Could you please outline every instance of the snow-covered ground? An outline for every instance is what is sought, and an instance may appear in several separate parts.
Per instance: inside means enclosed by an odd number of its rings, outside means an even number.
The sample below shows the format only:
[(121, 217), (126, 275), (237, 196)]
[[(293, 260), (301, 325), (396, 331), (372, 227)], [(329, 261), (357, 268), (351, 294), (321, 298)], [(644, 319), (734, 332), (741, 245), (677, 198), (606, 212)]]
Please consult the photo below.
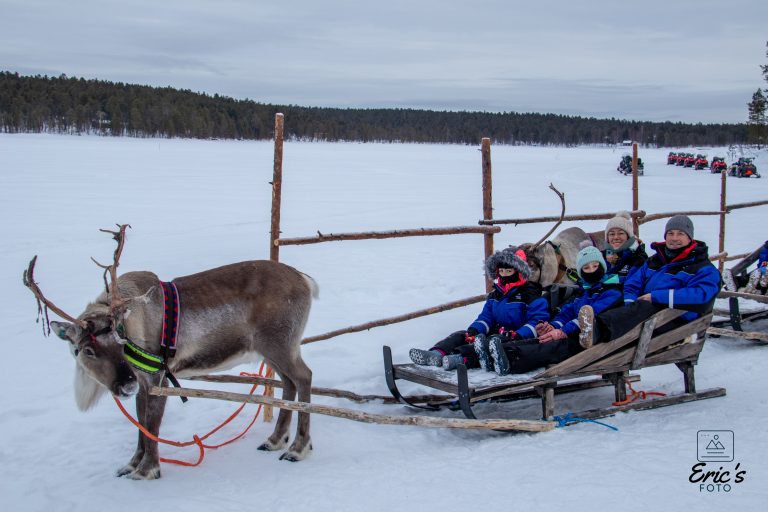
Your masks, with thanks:
[[(20, 279), (31, 256), (39, 254), (36, 276), (48, 298), (75, 315), (102, 289), (101, 272), (90, 260), (110, 261), (114, 243), (97, 229), (131, 223), (120, 271), (149, 269), (166, 279), (241, 260), (268, 258), (273, 145), (269, 142), (199, 141), (2, 134), (0, 138), (0, 274), (4, 369), (0, 373), (0, 502), (5, 510), (129, 510), (154, 507), (189, 512), (242, 509), (335, 511), (360, 510), (680, 510), (764, 510), (768, 500), (768, 399), (764, 390), (768, 347), (733, 339), (709, 339), (696, 369), (698, 389), (725, 386), (727, 397), (608, 418), (618, 431), (587, 423), (536, 435), (371, 425), (322, 416), (312, 416), (313, 455), (300, 463), (279, 462), (277, 454), (256, 451), (273, 426), (259, 422), (243, 441), (208, 454), (202, 466), (193, 469), (163, 464), (163, 479), (140, 483), (112, 476), (134, 451), (135, 431), (108, 398), (87, 414), (77, 412), (72, 393), (73, 364), (63, 341), (43, 337), (35, 319), (35, 301)], [(282, 227), (284, 237), (367, 230), (474, 225), (481, 216), (481, 153), (473, 146), (285, 143)], [(482, 235), (343, 242), (281, 248), (281, 260), (313, 276), (321, 286), (306, 336), (483, 293)], [(566, 193), (568, 213), (605, 212), (631, 208), (631, 179), (614, 171), (624, 148), (492, 147), (495, 218), (556, 215), (560, 202), (547, 188), (550, 182)], [(385, 395), (381, 345), (391, 345), (397, 361), (406, 361), (408, 347), (425, 346), (472, 321), (480, 308), (474, 306), (305, 346), (304, 356), (314, 373), (314, 385)], [(640, 206), (649, 212), (719, 209), (720, 176), (666, 165), (666, 150), (640, 149), (647, 173), (640, 180)], [(722, 470), (746, 470), (744, 481), (719, 492), (704, 492), (688, 478), (697, 459), (697, 431), (730, 429), (735, 435), (735, 459)], [(237, 406), (228, 402), (170, 399), (161, 435), (182, 441), (209, 430)], [(764, 207), (737, 211), (728, 217), (727, 251), (748, 252), (766, 239)], [(674, 366), (641, 370), (640, 390), (680, 391), (681, 374)], [(570, 395), (559, 401), (559, 414), (610, 404), (613, 391), (602, 389)], [(768, 199), (768, 179), (728, 181), (729, 203)], [(538, 401), (477, 407), (484, 417), (538, 418)], [(496, 238), (496, 248), (540, 238), (550, 224), (506, 226)], [(384, 414), (416, 414), (402, 406), (378, 404), (357, 405), (326, 397), (315, 401)], [(696, 236), (717, 250), (718, 218), (695, 216)], [(641, 237), (648, 242), (661, 239), (664, 220), (641, 227)], [(162, 456), (194, 460), (197, 450), (163, 447)], [(196, 385), (247, 392), (246, 386)], [(243, 416), (221, 439), (243, 427), (248, 418)], [(587, 229), (602, 229), (604, 221), (580, 223)], [(708, 148), (709, 157), (726, 153), (726, 148)], [(756, 162), (765, 171), (768, 159), (763, 152)]]

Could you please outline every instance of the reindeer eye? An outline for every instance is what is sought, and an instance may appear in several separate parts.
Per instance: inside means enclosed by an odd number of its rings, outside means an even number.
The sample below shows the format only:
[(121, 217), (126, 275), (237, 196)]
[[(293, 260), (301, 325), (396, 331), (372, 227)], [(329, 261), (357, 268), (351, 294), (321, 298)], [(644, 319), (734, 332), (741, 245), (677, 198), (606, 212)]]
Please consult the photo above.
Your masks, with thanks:
[(95, 350), (91, 347), (83, 347), (82, 352), (86, 357), (91, 358), (95, 358), (96, 354)]

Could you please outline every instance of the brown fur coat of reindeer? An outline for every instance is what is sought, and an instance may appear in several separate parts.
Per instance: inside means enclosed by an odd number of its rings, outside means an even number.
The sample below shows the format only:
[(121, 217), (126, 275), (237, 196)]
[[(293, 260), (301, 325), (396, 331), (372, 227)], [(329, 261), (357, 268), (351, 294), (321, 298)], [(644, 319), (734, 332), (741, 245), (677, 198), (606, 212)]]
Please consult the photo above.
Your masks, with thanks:
[[(174, 279), (181, 305), (177, 350), (174, 356), (164, 360), (171, 374), (181, 376), (198, 375), (226, 369), (262, 356), (283, 380), (283, 399), (300, 401), (310, 402), (312, 372), (302, 360), (300, 346), (312, 299), (318, 295), (317, 285), (310, 277), (287, 265), (269, 261), (245, 261)], [(124, 355), (124, 345), (128, 342), (150, 354), (162, 354), (161, 341), (165, 298), (158, 277), (150, 271), (130, 272), (117, 277), (117, 268), (124, 243), (126, 224), (113, 234), (118, 243), (113, 265), (103, 266), (112, 279), (107, 289), (76, 318), (71, 317), (45, 298), (34, 279), (35, 256), (24, 276), (24, 282), (36, 296), (40, 313), (50, 310), (70, 322), (50, 322), (50, 326), (58, 336), (68, 341), (76, 363), (76, 400), (81, 411), (90, 408), (105, 390), (120, 398), (135, 396), (138, 419), (153, 435), (158, 436), (167, 397), (150, 395), (151, 386), (167, 385), (167, 372), (146, 373), (129, 364)], [(117, 471), (117, 475), (137, 479), (153, 479), (161, 477), (157, 444), (140, 432), (136, 451), (128, 463)], [(312, 452), (308, 413), (300, 413), (295, 440), (281, 458), (297, 462)], [(281, 409), (273, 433), (258, 449), (263, 450), (279, 450), (288, 445), (291, 411)]]

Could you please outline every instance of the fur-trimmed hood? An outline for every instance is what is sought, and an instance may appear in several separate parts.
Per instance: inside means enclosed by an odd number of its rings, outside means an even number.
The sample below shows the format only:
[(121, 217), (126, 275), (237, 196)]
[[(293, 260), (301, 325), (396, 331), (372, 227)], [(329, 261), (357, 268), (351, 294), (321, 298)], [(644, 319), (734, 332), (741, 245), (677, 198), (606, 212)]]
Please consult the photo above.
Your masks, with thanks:
[(531, 274), (531, 270), (526, 261), (526, 257), (524, 251), (512, 246), (499, 251), (494, 252), (485, 262), (485, 271), (488, 278), (493, 281), (497, 278), (497, 271), (499, 267), (507, 267), (515, 269), (523, 279), (528, 280)]

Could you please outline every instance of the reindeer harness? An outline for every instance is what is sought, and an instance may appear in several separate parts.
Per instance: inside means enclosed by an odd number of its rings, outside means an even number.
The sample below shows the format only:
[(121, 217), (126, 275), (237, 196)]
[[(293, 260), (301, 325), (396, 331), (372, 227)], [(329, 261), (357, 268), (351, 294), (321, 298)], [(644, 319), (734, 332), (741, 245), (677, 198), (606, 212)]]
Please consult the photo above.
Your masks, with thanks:
[[(131, 365), (144, 372), (154, 374), (164, 371), (171, 384), (176, 387), (181, 387), (178, 381), (173, 375), (167, 365), (167, 360), (175, 356), (180, 316), (180, 301), (178, 291), (174, 282), (160, 282), (164, 297), (164, 308), (161, 343), (162, 355), (153, 354), (141, 348), (125, 336), (125, 330), (121, 323), (118, 327), (118, 334), (127, 341), (124, 345), (124, 356)], [(186, 397), (182, 397), (182, 401), (186, 401)]]

